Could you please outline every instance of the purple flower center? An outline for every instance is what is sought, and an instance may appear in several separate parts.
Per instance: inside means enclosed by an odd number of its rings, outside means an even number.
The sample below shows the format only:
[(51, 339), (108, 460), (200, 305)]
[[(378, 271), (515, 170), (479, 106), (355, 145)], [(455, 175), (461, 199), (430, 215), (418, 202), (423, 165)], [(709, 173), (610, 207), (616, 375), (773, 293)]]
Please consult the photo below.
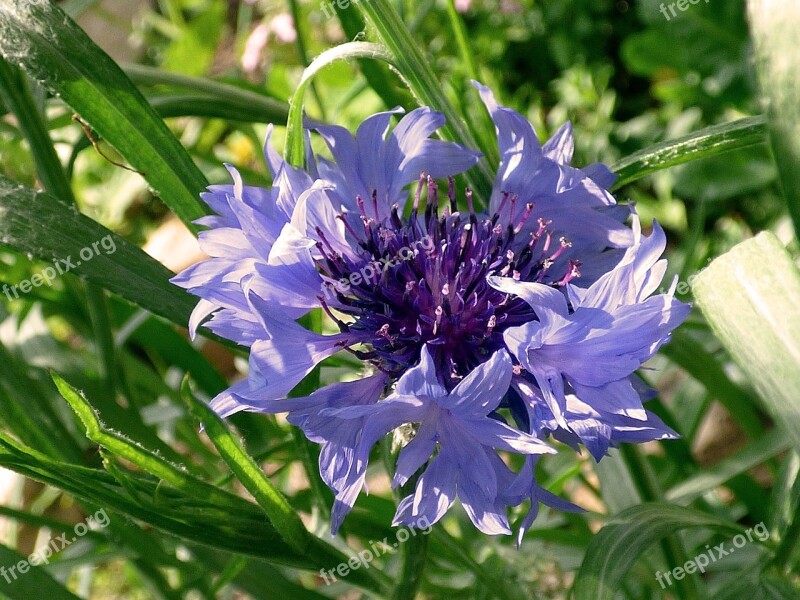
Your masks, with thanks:
[[(428, 193), (424, 216), (419, 214), (420, 195), (426, 182), (424, 176), (420, 181), (410, 216), (404, 220), (395, 204), (389, 218), (381, 222), (368, 216), (363, 200), (357, 198), (360, 214), (339, 215), (358, 247), (356, 260), (336, 252), (319, 231), (322, 241), (316, 245), (323, 258), (317, 262), (320, 271), (336, 283), (329, 286), (336, 300), (329, 305), (323, 298), (323, 306), (343, 331), (350, 333), (350, 344), (361, 344), (365, 349), (351, 349), (359, 358), (370, 361), (383, 371), (397, 377), (418, 361), (424, 343), (430, 349), (446, 388), (451, 391), (462, 378), (504, 346), (502, 332), (537, 318), (525, 300), (490, 287), (486, 279), (493, 274), (523, 281), (542, 281), (553, 263), (569, 245), (563, 238), (553, 251), (547, 224), (540, 219), (538, 229), (521, 233), (534, 207), (528, 204), (517, 222), (503, 226), (503, 210), (515, 215), (516, 196), (507, 193), (497, 213), (489, 216), (474, 213), (470, 190), (466, 191), (469, 213), (458, 212), (453, 181), (449, 181), (449, 202), (440, 215), (436, 183), (427, 178)], [(576, 263), (570, 262), (566, 276), (555, 284), (563, 285), (578, 274)], [(335, 316), (331, 308), (352, 319), (344, 321)]]

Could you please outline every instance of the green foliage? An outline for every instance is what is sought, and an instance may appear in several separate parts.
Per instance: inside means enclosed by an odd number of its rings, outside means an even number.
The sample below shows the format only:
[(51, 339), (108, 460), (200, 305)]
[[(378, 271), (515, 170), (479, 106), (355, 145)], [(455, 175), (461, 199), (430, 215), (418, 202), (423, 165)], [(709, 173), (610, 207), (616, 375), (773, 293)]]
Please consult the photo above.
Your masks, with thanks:
[[(750, 34), (742, 3), (701, 2), (667, 21), (657, 0), (635, 2), (484, 0), (461, 12), (461, 2), (370, 0), (324, 10), (315, 2), (171, 0), (140, 4), (137, 14), (111, 18), (92, 39), (72, 18), (108, 16), (104, 2), (5, 0), (0, 6), (0, 282), (12, 288), (106, 238), (114, 243), (48, 283), (0, 298), (0, 465), (29, 479), (25, 502), (0, 506), (4, 521), (57, 535), (102, 507), (110, 521), (8, 585), (0, 572), (0, 596), (14, 598), (281, 598), (449, 598), (455, 599), (597, 598), (799, 598), (800, 432), (798, 330), (797, 213), (797, 9), (790, 0), (749, 2)], [(140, 247), (167, 220), (190, 223), (208, 211), (198, 197), (208, 182), (227, 182), (223, 162), (235, 163), (250, 184), (270, 183), (261, 155), (266, 122), (279, 126), (274, 138), (292, 164), (302, 163), (305, 143), (301, 122), (330, 121), (352, 127), (374, 110), (428, 103), (449, 117), (443, 137), (483, 150), (486, 158), (464, 180), (485, 200), (497, 160), (493, 128), (468, 79), (480, 78), (534, 123), (542, 139), (569, 118), (576, 129), (576, 164), (613, 163), (619, 200), (634, 200), (644, 222), (656, 216), (668, 230), (670, 266), (679, 277), (678, 295), (699, 307), (642, 376), (662, 393), (649, 406), (684, 439), (615, 451), (598, 465), (565, 452), (542, 461), (536, 475), (547, 488), (591, 509), (577, 516), (544, 509), (518, 551), (510, 539), (486, 538), (455, 510), (419, 544), (407, 544), (326, 587), (318, 572), (335, 568), (375, 541), (393, 537), (394, 500), (379, 477), (370, 476), (372, 495), (360, 498), (336, 539), (326, 534), (330, 498), (316, 471), (316, 448), (280, 418), (239, 413), (223, 424), (204, 403), (235, 378), (244, 352), (184, 334), (194, 299), (168, 282), (172, 272)], [(750, 543), (703, 574), (689, 574), (665, 591), (655, 578), (764, 521), (771, 537)], [(247, 71), (237, 63), (253, 30), (260, 25), (270, 31), (256, 68)], [(310, 375), (301, 389), (340, 380), (354, 365), (338, 356)], [(18, 564), (26, 541), (20, 536), (0, 544), (0, 566)], [(113, 38), (129, 37), (147, 51), (112, 60)], [(282, 11), (293, 15), (295, 37), (271, 28)], [(759, 81), (769, 111), (764, 116), (754, 82)], [(758, 60), (753, 68), (747, 57), (752, 44)]]

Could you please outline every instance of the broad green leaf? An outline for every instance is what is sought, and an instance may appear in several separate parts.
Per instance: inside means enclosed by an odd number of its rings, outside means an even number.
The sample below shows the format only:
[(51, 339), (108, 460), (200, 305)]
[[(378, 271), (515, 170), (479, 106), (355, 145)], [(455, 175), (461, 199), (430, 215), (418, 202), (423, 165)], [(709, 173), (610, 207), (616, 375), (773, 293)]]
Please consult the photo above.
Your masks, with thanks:
[(762, 116), (745, 118), (721, 125), (716, 125), (677, 139), (664, 142), (630, 155), (614, 165), (611, 170), (619, 176), (613, 189), (618, 189), (623, 186), (659, 170), (737, 149), (745, 148), (764, 143), (766, 139), (766, 119)]
[[(63, 270), (68, 268), (63, 263), (71, 260), (73, 267), (68, 270), (154, 313), (185, 326), (195, 303), (186, 292), (168, 283), (172, 273), (137, 247), (79, 212), (72, 206), (48, 194), (27, 188), (0, 176), (0, 244), (51, 264), (56, 260)], [(87, 256), (91, 250), (91, 260), (80, 260), (81, 249)], [(54, 268), (57, 277), (61, 274)]]
[(54, 94), (64, 101), (103, 138), (115, 147), (133, 168), (139, 171), (167, 205), (192, 229), (197, 230), (191, 222), (208, 212), (198, 197), (208, 183), (173, 134), (119, 67), (55, 4), (25, 0), (5, 0), (0, 6), (0, 54), (10, 62), (20, 66), (33, 78), (41, 82)]
[(796, 101), (800, 93), (800, 48), (796, 39), (800, 23), (800, 5), (794, 0), (748, 0), (747, 7), (756, 54), (759, 79), (768, 110), (770, 140), (777, 164), (790, 214), (793, 219), (796, 233), (800, 236), (800, 173), (797, 168), (800, 158), (800, 104)]
[(697, 276), (694, 291), (697, 302), (717, 336), (750, 380), (777, 424), (790, 434), (796, 446), (800, 446), (800, 396), (797, 392), (800, 387), (800, 311), (797, 306), (797, 300), (800, 296), (800, 272), (777, 238), (769, 232), (765, 232), (736, 246), (732, 250), (715, 260)]
[[(30, 600), (34, 598), (46, 598), (50, 600), (79, 600), (79, 598), (54, 579), (41, 565), (38, 558), (35, 566), (28, 560), (29, 558), (4, 545), (0, 545), (0, 565), (3, 565), (1, 572), (5, 580), (0, 583), (0, 593), (3, 597), (13, 600)], [(20, 565), (24, 569), (24, 573), (19, 569)]]
[[(672, 533), (689, 528), (706, 528), (729, 534), (741, 533), (740, 528), (735, 524), (698, 511), (667, 504), (649, 503), (632, 507), (610, 519), (592, 541), (577, 575), (574, 588), (574, 600), (613, 600), (620, 589), (624, 577), (646, 550)], [(670, 565), (671, 569), (681, 565)]]

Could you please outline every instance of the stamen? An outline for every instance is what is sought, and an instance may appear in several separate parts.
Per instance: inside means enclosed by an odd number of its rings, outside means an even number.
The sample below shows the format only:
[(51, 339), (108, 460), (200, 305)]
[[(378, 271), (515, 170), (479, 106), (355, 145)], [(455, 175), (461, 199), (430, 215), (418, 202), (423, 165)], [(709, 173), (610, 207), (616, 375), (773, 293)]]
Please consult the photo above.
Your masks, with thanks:
[(424, 172), (421, 173), (417, 188), (415, 193), (413, 207), (413, 212), (416, 213), (419, 207), (421, 196), (422, 191), (426, 182), (427, 176)]
[(397, 203), (392, 205), (391, 213), (391, 217), (392, 223), (398, 230), (402, 230), (403, 224), (401, 218), (399, 214), (399, 207)]
[(497, 321), (496, 315), (492, 314), (488, 321), (487, 327), (487, 331), (486, 335), (488, 336), (492, 334), (494, 328), (496, 327)]
[(465, 190), (465, 194), (469, 211), (470, 213), (474, 214), (473, 195), (471, 188), (467, 187)]
[(439, 326), (440, 326), (442, 316), (444, 311), (440, 304), (435, 310), (436, 317), (433, 329), (433, 336), (437, 335)]
[(345, 323), (339, 319), (333, 314), (324, 297), (322, 296), (317, 296), (320, 302), (323, 309), (331, 320), (337, 325), (342, 333), (350, 332), (349, 324)]
[(346, 229), (352, 236), (358, 240), (360, 240), (360, 236), (356, 232), (349, 223), (346, 217), (346, 214), (343, 213), (336, 216), (336, 218), (342, 221)]
[(496, 213), (497, 216), (501, 215), (501, 214), (506, 203), (511, 193), (504, 191), (502, 193), (502, 199)]
[(568, 242), (565, 237), (561, 237), (559, 241), (560, 241), (560, 246), (556, 252), (548, 258), (552, 261), (557, 260), (560, 255), (568, 248), (572, 246), (571, 242)]
[(514, 230), (515, 233), (519, 233), (524, 226), (528, 219), (535, 204), (531, 203), (527, 203), (524, 212), (523, 212), (519, 221)]
[(580, 277), (579, 262), (570, 260), (568, 270), (564, 277), (556, 284), (560, 286), (564, 286), (574, 278)]
[(322, 229), (318, 226), (314, 229), (321, 240), (329, 249), (332, 256), (338, 256), (338, 253), (333, 247), (327, 239)]
[(372, 194), (373, 210), (374, 208), (375, 218), (376, 220), (380, 220), (379, 211), (378, 213), (378, 208), (377, 189), (373, 189)]
[(458, 211), (455, 193), (455, 181), (453, 177), (448, 177), (448, 195), (450, 202), (450, 206), (453, 213)]

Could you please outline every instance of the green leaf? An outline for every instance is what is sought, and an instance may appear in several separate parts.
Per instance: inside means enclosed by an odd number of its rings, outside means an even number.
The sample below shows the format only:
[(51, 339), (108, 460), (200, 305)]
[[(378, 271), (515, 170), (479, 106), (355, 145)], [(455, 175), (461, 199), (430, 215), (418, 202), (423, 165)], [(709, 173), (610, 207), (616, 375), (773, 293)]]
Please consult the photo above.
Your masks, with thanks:
[(668, 491), (665, 496), (667, 500), (679, 504), (688, 503), (718, 486), (722, 485), (737, 475), (745, 472), (767, 461), (771, 458), (787, 450), (793, 445), (782, 431), (777, 430), (769, 433), (757, 441), (750, 444), (735, 455), (722, 461), (713, 467), (683, 481)]
[[(111, 474), (102, 471), (54, 461), (32, 449), (23, 447), (0, 431), (0, 465), (28, 477), (63, 490), (81, 500), (119, 512), (157, 528), (164, 532), (213, 547), (240, 554), (262, 558), (273, 563), (315, 570), (319, 568), (319, 563), (299, 554), (284, 542), (259, 510), (254, 516), (237, 511), (231, 512), (230, 506), (217, 506), (208, 503), (201, 497), (183, 495), (178, 492), (166, 496), (157, 481), (130, 473), (128, 482), (138, 493), (132, 498)], [(342, 560), (336, 560), (330, 564), (337, 564)]]
[(31, 77), (43, 83), (51, 92), (65, 101), (87, 123), (119, 151), (132, 167), (140, 172), (168, 206), (191, 228), (197, 230), (191, 222), (207, 213), (207, 208), (200, 202), (199, 195), (207, 185), (205, 178), (169, 129), (119, 67), (56, 5), (46, 2), (31, 2), (27, 0), (8, 0), (0, 4), (0, 55), (23, 68)]
[(348, 60), (358, 58), (367, 58), (381, 60), (391, 63), (393, 59), (384, 46), (363, 42), (350, 42), (332, 48), (324, 52), (313, 61), (304, 71), (296, 90), (291, 99), (287, 124), (287, 140), (284, 153), (286, 161), (293, 166), (299, 167), (304, 164), (305, 156), (305, 136), (303, 128), (303, 99), (306, 90), (315, 75), (324, 67), (338, 60)]
[[(740, 528), (735, 524), (698, 511), (662, 503), (649, 503), (632, 507), (610, 519), (589, 545), (586, 555), (576, 578), (574, 589), (574, 600), (613, 600), (625, 576), (639, 558), (653, 545), (671, 534), (683, 529), (701, 527), (731, 534), (741, 533)], [(668, 565), (672, 568), (681, 565)]]
[(697, 302), (717, 336), (750, 380), (777, 424), (785, 429), (793, 439), (796, 446), (800, 446), (800, 396), (797, 392), (800, 387), (800, 311), (797, 307), (797, 300), (800, 296), (800, 273), (789, 255), (775, 236), (767, 231), (736, 246), (726, 254), (716, 259), (697, 276), (694, 291)]
[(764, 143), (766, 139), (766, 119), (762, 116), (744, 118), (730, 123), (709, 127), (684, 137), (664, 142), (630, 155), (614, 165), (611, 170), (619, 176), (613, 189), (617, 189), (656, 171), (737, 149), (745, 148)]
[[(41, 566), (32, 566), (28, 561), (28, 557), (22, 555), (4, 545), (0, 545), (0, 565), (4, 565), (1, 572), (6, 580), (0, 583), (0, 588), (3, 597), (15, 600), (30, 600), (34, 598), (46, 598), (50, 600), (79, 600), (79, 598), (64, 587), (58, 582)], [(20, 565), (26, 570), (23, 574), (19, 569)]]
[(52, 373), (53, 379), (60, 393), (69, 404), (85, 426), (87, 438), (105, 448), (116, 456), (122, 458), (175, 487), (191, 495), (229, 506), (231, 510), (247, 512), (251, 508), (248, 502), (239, 497), (217, 488), (192, 476), (184, 467), (173, 464), (155, 453), (128, 439), (122, 435), (109, 429), (100, 421), (100, 417), (85, 397), (57, 374)]
[(287, 543), (301, 553), (305, 552), (312, 538), (299, 517), (282, 493), (273, 485), (223, 421), (205, 404), (194, 399), (188, 386), (188, 379), (183, 379), (182, 394), (190, 410), (203, 425), (210, 439), (237, 478), (252, 495), (263, 509), (276, 529)]
[(757, 59), (760, 84), (768, 109), (770, 140), (780, 175), (783, 189), (796, 232), (800, 236), (800, 172), (797, 168), (800, 158), (800, 106), (797, 101), (800, 91), (800, 47), (795, 39), (800, 25), (800, 5), (793, 0), (747, 0), (749, 18)]
[[(51, 264), (55, 258), (63, 262), (71, 259), (74, 266), (69, 272), (79, 275), (120, 296), (154, 313), (181, 325), (185, 325), (195, 303), (190, 295), (168, 282), (172, 273), (137, 247), (79, 212), (72, 206), (48, 194), (27, 188), (0, 176), (0, 244)], [(80, 260), (80, 252), (88, 248), (93, 251), (91, 260)], [(116, 248), (113, 252), (107, 253), (109, 248)]]
[[(187, 114), (198, 114), (195, 116), (211, 116), (238, 120), (281, 123), (287, 121), (289, 105), (256, 90), (248, 89), (226, 82), (208, 78), (194, 77), (138, 64), (127, 64), (122, 66), (127, 76), (139, 86), (165, 86), (185, 91), (177, 95), (156, 96), (152, 100), (154, 107), (164, 117), (182, 115), (183, 110)], [(177, 102), (183, 98), (189, 105), (182, 110)]]

